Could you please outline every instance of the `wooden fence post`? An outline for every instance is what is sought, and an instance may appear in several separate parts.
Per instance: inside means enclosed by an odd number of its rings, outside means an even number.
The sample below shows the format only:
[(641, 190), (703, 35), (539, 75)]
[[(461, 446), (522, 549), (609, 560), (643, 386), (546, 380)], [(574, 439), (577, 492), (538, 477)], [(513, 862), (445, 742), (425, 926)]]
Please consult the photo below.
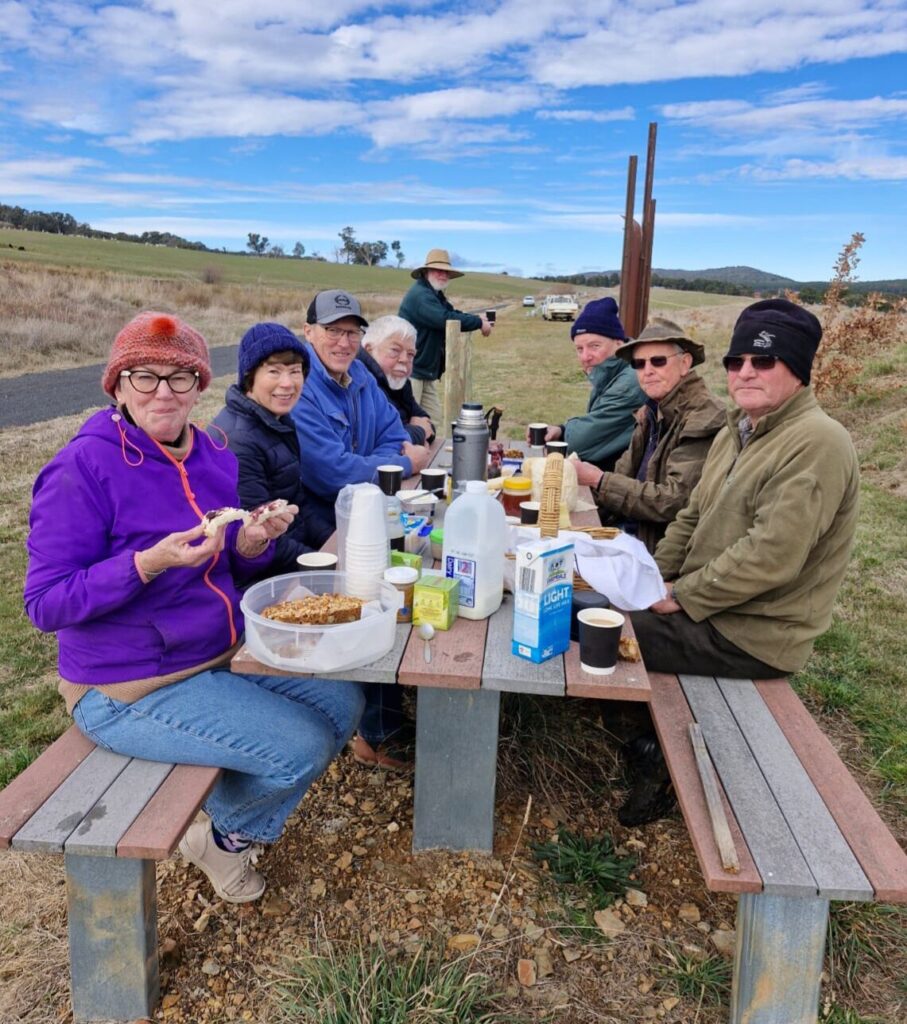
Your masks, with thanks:
[(471, 399), (472, 381), (471, 370), (472, 332), (461, 332), (459, 320), (447, 320), (446, 325), (446, 367), (442, 382), (443, 386), (442, 409), (442, 423), (435, 425), (439, 436), (446, 436), (450, 429), (450, 423), (456, 419), (463, 402)]

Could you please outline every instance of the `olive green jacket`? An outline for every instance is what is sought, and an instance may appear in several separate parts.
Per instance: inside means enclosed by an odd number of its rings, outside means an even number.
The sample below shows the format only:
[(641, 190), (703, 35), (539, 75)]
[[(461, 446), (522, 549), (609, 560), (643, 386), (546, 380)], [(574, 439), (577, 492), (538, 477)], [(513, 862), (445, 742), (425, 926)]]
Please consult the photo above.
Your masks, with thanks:
[(847, 430), (822, 411), (808, 386), (759, 421), (746, 446), (742, 448), (738, 425), (743, 414), (738, 408), (728, 413), (729, 426), (717, 435), (689, 503), (668, 528), (654, 555), (666, 580), (674, 580), (674, 597), (693, 621), (709, 620), (719, 633), (748, 654), (784, 672), (799, 671), (806, 663), (814, 642), (831, 624), (833, 603), (847, 567), (857, 522), (859, 485), (858, 458)]
[(647, 466), (644, 480), (636, 478), (645, 453), (651, 424), (650, 415), (637, 424), (628, 448), (618, 460), (613, 472), (606, 472), (593, 496), (600, 509), (616, 522), (631, 520), (637, 523), (637, 536), (652, 553), (669, 524), (686, 504), (701, 475), (703, 465), (714, 438), (727, 420), (724, 404), (712, 394), (696, 371), (690, 371), (669, 394), (655, 406), (654, 428), (657, 432), (658, 440)]
[(646, 397), (639, 387), (636, 372), (622, 359), (612, 356), (593, 367), (589, 374), (591, 391), (586, 414), (566, 420), (564, 437), (570, 453), (575, 452), (580, 459), (610, 469), (615, 460), (627, 447), (636, 425), (635, 412), (644, 404)]

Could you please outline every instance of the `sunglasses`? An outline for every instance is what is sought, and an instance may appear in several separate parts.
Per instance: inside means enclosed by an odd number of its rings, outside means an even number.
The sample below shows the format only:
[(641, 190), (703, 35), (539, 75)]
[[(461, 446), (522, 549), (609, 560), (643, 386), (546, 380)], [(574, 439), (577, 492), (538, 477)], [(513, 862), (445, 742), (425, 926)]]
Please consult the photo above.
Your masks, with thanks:
[(685, 354), (681, 352), (670, 355), (658, 355), (646, 358), (630, 358), (630, 364), (633, 369), (638, 371), (644, 369), (647, 363), (656, 368), (661, 368), (667, 365), (667, 360)]
[(739, 372), (743, 367), (744, 363), (748, 360), (755, 371), (760, 372), (768, 372), (774, 369), (779, 359), (773, 355), (753, 355), (751, 356), (726, 356), (723, 360), (723, 364), (727, 372)]

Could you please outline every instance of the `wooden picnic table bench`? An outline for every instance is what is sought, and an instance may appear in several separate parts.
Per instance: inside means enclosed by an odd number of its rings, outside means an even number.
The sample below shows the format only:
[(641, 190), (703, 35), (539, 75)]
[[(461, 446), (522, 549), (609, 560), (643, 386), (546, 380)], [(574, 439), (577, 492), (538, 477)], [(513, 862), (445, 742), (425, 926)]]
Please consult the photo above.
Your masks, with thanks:
[[(651, 674), (651, 710), (678, 799), (709, 890), (738, 894), (735, 964), (731, 1004), (731, 1024), (813, 1024), (817, 1018), (830, 900), (907, 902), (907, 857), (786, 679), (754, 680)], [(739, 865), (733, 873), (723, 867), (689, 733), (690, 722), (699, 724), (719, 780), (720, 795)]]
[(155, 861), (169, 858), (221, 773), (220, 769), (153, 762), (119, 755), (95, 746), (73, 725), (0, 793), (0, 849), (64, 855), (72, 1006), (75, 1021), (122, 1020), (150, 1017), (158, 1002), (159, 988)]

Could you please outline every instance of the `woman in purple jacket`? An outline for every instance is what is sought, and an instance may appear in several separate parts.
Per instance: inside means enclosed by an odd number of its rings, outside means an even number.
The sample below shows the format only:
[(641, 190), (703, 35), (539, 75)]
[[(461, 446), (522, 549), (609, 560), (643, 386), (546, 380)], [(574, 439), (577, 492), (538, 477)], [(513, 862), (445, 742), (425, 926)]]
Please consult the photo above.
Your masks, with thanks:
[(264, 522), (231, 523), (206, 537), (201, 520), (206, 511), (237, 505), (237, 464), (234, 455), (187, 421), (191, 410), (212, 376), (203, 336), (174, 316), (146, 311), (135, 318), (116, 336), (102, 384), (117, 404), (95, 414), (40, 473), (34, 487), (25, 596), (27, 614), (39, 629), (58, 633), (60, 690), (79, 729), (99, 746), (145, 759), (217, 766), (225, 769), (204, 806), (209, 819), (192, 824), (179, 846), (183, 856), (206, 873), (220, 898), (237, 904), (259, 898), (266, 884), (253, 865), (259, 844), (276, 842), (291, 811), (351, 736), (362, 710), (361, 689), (354, 683), (292, 677), (236, 675), (228, 667), (243, 630), (238, 585), (259, 574), (274, 556), (275, 539), (287, 531), (297, 507)]

